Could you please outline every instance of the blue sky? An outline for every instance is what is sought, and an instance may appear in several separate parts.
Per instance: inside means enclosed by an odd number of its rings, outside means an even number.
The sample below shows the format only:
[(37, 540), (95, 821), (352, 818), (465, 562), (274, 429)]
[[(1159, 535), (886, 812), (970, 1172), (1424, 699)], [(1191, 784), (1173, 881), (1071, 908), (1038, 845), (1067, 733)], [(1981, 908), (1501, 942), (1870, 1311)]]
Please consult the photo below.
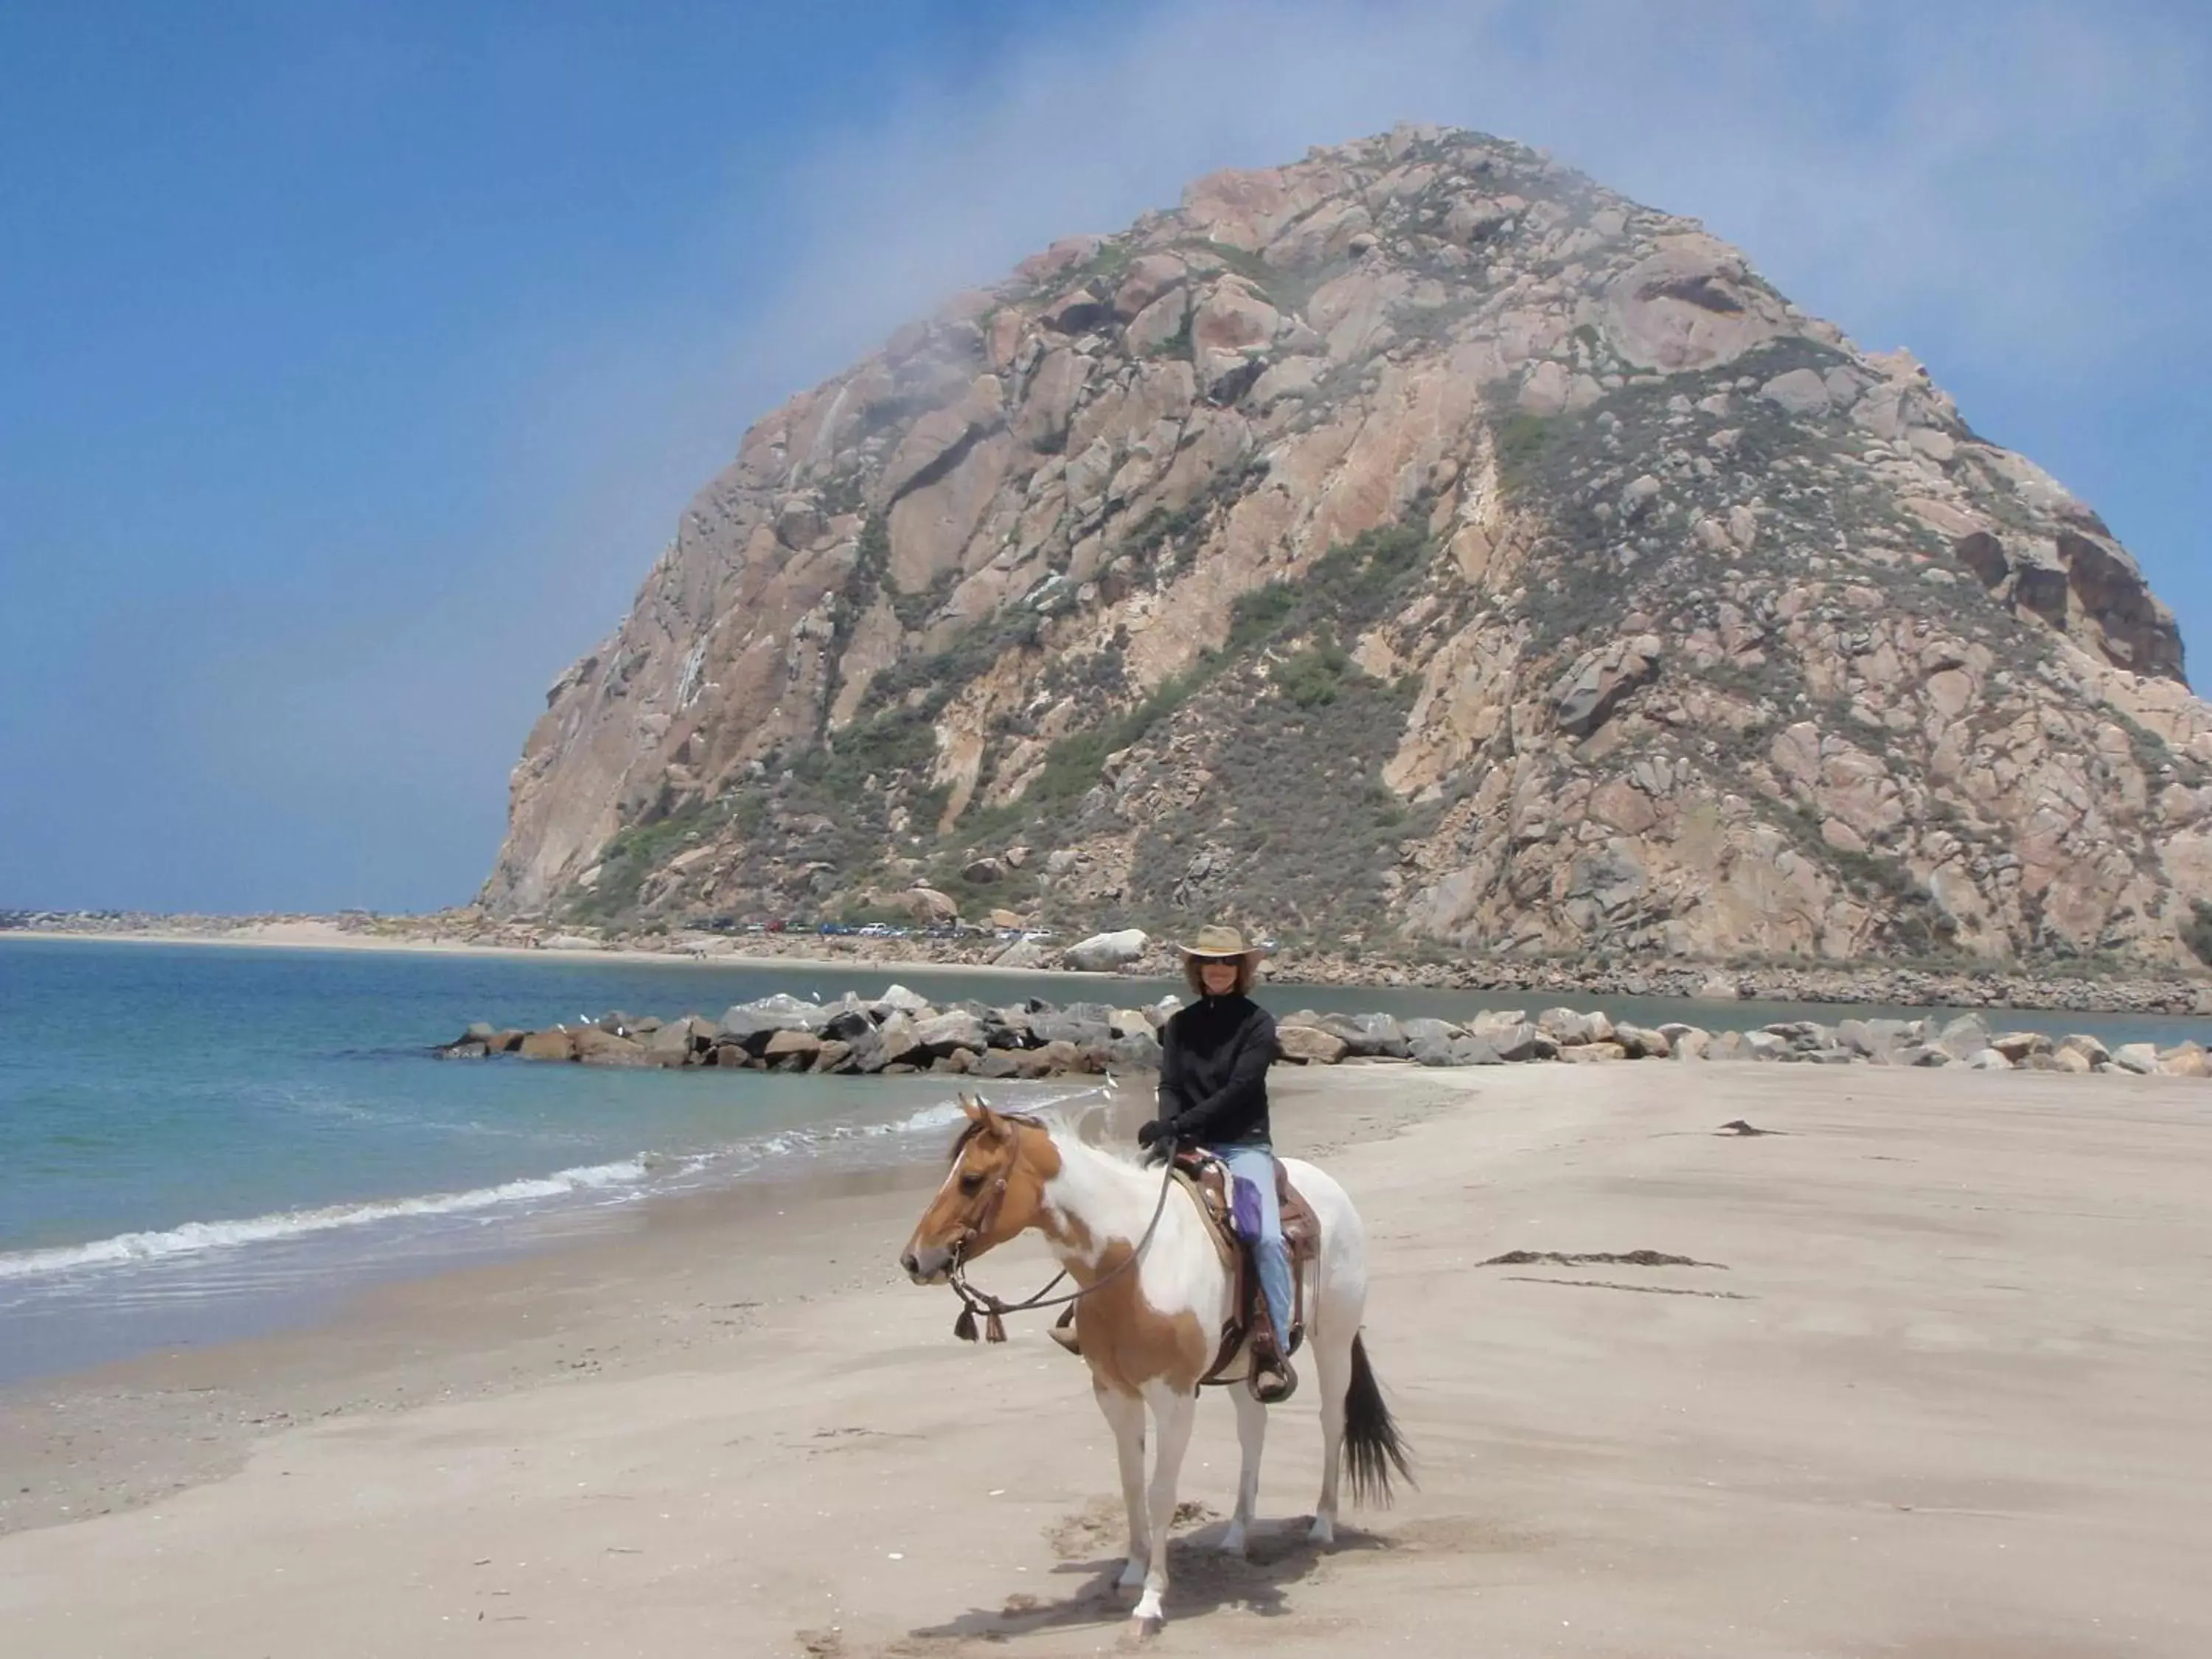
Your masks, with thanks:
[(1214, 166), (1267, 164), (1406, 118), (1450, 121), (1540, 144), (1635, 198), (1707, 221), (1798, 301), (1873, 348), (1910, 345), (1984, 434), (2026, 452), (2100, 508), (2141, 559), (2212, 674), (2212, 589), (2203, 499), (2212, 431), (2212, 9), (2184, 4), (1497, 3), (915, 3), (809, 8), (651, 3), (25, 4), (0, 14), (0, 905), (404, 909), (465, 901), (489, 868), (504, 819), (506, 775), (555, 675), (617, 623), (690, 493), (726, 459), (750, 419), (843, 364), (939, 295), (1072, 230), (1112, 230)]

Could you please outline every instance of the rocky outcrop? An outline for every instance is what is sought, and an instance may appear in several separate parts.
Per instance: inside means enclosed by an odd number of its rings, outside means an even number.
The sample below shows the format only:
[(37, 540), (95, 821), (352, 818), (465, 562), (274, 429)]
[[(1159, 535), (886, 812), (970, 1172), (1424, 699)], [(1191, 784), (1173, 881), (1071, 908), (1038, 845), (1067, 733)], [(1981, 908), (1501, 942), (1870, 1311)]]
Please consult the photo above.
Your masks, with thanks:
[(1168, 935), (1200, 912), (1328, 949), (1695, 958), (2122, 957), (2176, 964), (2212, 884), (2212, 710), (2187, 692), (2174, 621), (2102, 520), (2032, 463), (1984, 441), (1908, 354), (1868, 352), (1774, 292), (1739, 252), (1518, 146), (1462, 132), (1409, 128), (1273, 169), (1212, 175), (1119, 235), (1072, 237), (896, 335), (879, 353), (763, 418), (689, 510), (620, 629), (558, 681), (514, 775), (510, 830), (483, 900), (496, 914), (630, 924), (718, 915), (1011, 913), (1072, 936), (1134, 921)]
[[(703, 1066), (817, 1073), (908, 1075), (919, 1072), (991, 1079), (1059, 1077), (1158, 1069), (1159, 1030), (1180, 1005), (1174, 996), (1139, 1010), (1089, 1002), (1058, 1006), (1036, 1000), (997, 1009), (970, 1002), (939, 1010), (896, 984), (872, 1002), (851, 995), (827, 1006), (781, 994), (729, 1009), (718, 1023), (695, 1015), (668, 1022), (614, 1012), (572, 1028), (525, 1033), (477, 1024), (433, 1052), (447, 1059), (479, 1059), (510, 1052), (527, 1060), (668, 1067)], [(1350, 1060), (1407, 1060), (1430, 1068), (1549, 1061), (1589, 1064), (1643, 1059), (2073, 1072), (2200, 1078), (2212, 1076), (2212, 1056), (2193, 1042), (2161, 1048), (2140, 1041), (2111, 1048), (2093, 1035), (1992, 1030), (1979, 1016), (1843, 1021), (1834, 1026), (1802, 1019), (1717, 1033), (1680, 1022), (1650, 1029), (1613, 1022), (1605, 1013), (1557, 1007), (1531, 1017), (1521, 1010), (1479, 1012), (1463, 1024), (1431, 1018), (1401, 1021), (1388, 1014), (1291, 1013), (1279, 1021), (1279, 1064), (1331, 1066)]]
[(1073, 1004), (1062, 1008), (1036, 1000), (995, 1009), (976, 1002), (939, 1008), (896, 983), (871, 1001), (850, 995), (829, 1005), (781, 994), (731, 1007), (717, 1021), (693, 1014), (669, 1021), (614, 1012), (589, 1021), (537, 1031), (498, 1031), (479, 1023), (433, 1052), (446, 1059), (480, 1059), (512, 1053), (523, 1060), (675, 1069), (698, 1066), (845, 1075), (908, 1075), (921, 1072), (991, 1079), (1099, 1075), (1115, 1070), (1158, 1069), (1158, 1030), (1176, 1006), (1173, 999), (1146, 1009), (1118, 1009), (1105, 1004)]

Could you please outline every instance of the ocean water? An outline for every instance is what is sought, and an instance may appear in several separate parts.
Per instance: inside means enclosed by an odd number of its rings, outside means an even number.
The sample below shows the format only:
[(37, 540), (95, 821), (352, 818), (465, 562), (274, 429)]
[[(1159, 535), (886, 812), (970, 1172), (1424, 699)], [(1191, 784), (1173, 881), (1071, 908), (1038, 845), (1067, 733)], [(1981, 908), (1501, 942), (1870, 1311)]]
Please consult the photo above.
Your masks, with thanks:
[[(428, 1052), (473, 1019), (534, 1027), (622, 1010), (635, 1014), (717, 1013), (729, 1004), (778, 990), (823, 998), (877, 994), (895, 977), (933, 1000), (1095, 998), (1133, 1005), (1178, 988), (1164, 982), (856, 968), (555, 961), (453, 955), (250, 949), (0, 939), (0, 1382), (161, 1347), (221, 1340), (309, 1316), (344, 1289), (550, 1242), (610, 1224), (655, 1194), (840, 1165), (878, 1165), (939, 1156), (958, 1114), (948, 1079), (823, 1079), (706, 1070), (632, 1072), (497, 1060), (441, 1061)], [(1260, 994), (1271, 1006), (1466, 1017), (1480, 1004), (1595, 1006), (1588, 998), (1268, 986)], [(1607, 999), (1613, 1015), (1653, 1024), (1680, 1017), (1715, 1027), (1896, 1011)], [(1991, 1022), (2167, 1043), (2204, 1032), (2203, 1021), (2008, 1012)], [(1009, 1103), (1033, 1103), (1082, 1092), (1080, 1084), (994, 1086)]]
[[(801, 1079), (710, 1069), (652, 1072), (436, 1059), (428, 1051), (475, 1018), (536, 1027), (610, 1012), (718, 1013), (731, 1003), (782, 988), (831, 998), (851, 988), (874, 995), (890, 981), (882, 970), (823, 976), (780, 968), (574, 963), (428, 955), (0, 939), (0, 1382), (146, 1351), (274, 1329), (325, 1306), (335, 1291), (570, 1237), (657, 1194), (838, 1164), (858, 1166), (939, 1156), (959, 1115), (947, 1079)], [(1083, 1085), (996, 1085), (999, 1093), (1030, 1103), (1078, 1093)]]

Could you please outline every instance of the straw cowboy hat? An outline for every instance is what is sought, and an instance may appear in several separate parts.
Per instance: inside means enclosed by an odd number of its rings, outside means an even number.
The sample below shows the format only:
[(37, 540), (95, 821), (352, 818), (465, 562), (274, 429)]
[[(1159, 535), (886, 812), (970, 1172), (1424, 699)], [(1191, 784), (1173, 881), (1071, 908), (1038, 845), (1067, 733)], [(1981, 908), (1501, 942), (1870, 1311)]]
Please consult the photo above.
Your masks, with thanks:
[(1249, 945), (1237, 929), (1222, 926), (1207, 926), (1200, 928), (1189, 942), (1180, 945), (1177, 948), (1187, 957), (1224, 959), (1248, 958), (1256, 960), (1262, 952), (1258, 947)]

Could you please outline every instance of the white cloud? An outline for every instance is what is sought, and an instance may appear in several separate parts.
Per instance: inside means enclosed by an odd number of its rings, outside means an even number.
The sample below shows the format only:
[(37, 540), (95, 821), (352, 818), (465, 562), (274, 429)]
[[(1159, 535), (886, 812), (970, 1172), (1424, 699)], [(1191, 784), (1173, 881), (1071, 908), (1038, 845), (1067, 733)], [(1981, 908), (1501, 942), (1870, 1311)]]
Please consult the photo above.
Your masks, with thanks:
[(2205, 37), (2166, 13), (2126, 7), (1498, 4), (1201, 3), (1139, 13), (1115, 39), (1048, 41), (1017, 52), (987, 82), (920, 87), (876, 120), (848, 131), (796, 179), (775, 252), (793, 259), (790, 289), (752, 337), (749, 362), (790, 386), (826, 373), (947, 289), (996, 276), (1019, 255), (1075, 229), (1113, 230), (1212, 167), (1267, 164), (1411, 118), (1471, 126), (1543, 146), (1627, 194), (1706, 219), (1808, 308), (1874, 335), (1910, 325), (1939, 331), (1948, 351), (1996, 359), (2032, 350), (2049, 372), (2092, 374), (2150, 337), (2204, 336), (2187, 273), (2145, 249), (2191, 229), (2208, 193)]

